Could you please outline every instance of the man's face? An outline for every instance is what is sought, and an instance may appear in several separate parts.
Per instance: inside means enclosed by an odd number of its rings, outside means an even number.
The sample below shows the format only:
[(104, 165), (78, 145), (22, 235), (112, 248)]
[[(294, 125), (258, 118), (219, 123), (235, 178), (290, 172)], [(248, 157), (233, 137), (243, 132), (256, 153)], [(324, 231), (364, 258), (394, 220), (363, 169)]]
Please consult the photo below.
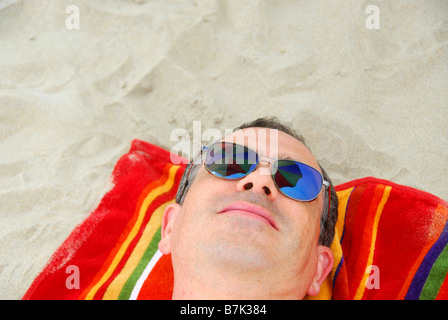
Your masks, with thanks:
[[(211, 269), (222, 274), (239, 273), (243, 275), (259, 275), (260, 285), (264, 283), (274, 285), (282, 281), (286, 283), (292, 282), (290, 290), (306, 293), (316, 272), (319, 253), (318, 244), (320, 221), (323, 204), (323, 191), (314, 201), (306, 202), (296, 201), (285, 196), (277, 189), (271, 176), (271, 164), (261, 161), (256, 170), (240, 180), (227, 180), (218, 178), (210, 174), (202, 165), (182, 204), (175, 213), (167, 243), (163, 248), (172, 255), (173, 266), (175, 274), (187, 274), (205, 277)], [(274, 158), (287, 157), (307, 164), (319, 170), (318, 163), (308, 149), (300, 142), (293, 137), (280, 131), (262, 128), (251, 128), (237, 131), (222, 140), (241, 144), (248, 130), (255, 131), (257, 137), (266, 137), (266, 143), (260, 143), (253, 139), (247, 139), (244, 144), (261, 155)], [(251, 213), (252, 209), (244, 210), (245, 206), (263, 211), (267, 218)], [(234, 205), (238, 206), (238, 210), (227, 210)]]

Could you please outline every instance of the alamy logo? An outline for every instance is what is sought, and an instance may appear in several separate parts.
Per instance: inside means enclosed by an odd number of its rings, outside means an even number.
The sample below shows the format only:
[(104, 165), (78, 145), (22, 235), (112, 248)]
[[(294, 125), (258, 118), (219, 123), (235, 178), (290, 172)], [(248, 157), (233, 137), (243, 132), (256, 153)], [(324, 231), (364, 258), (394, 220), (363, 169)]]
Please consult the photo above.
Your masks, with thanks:
[(66, 7), (66, 13), (70, 15), (66, 18), (65, 25), (68, 30), (72, 30), (76, 29), (76, 30), (80, 29), (80, 14), (79, 7), (75, 5), (71, 5)]
[(378, 266), (374, 265), (371, 265), (366, 268), (365, 273), (369, 275), (366, 280), (366, 288), (369, 289), (380, 289), (380, 271)]
[(375, 29), (380, 29), (380, 11), (378, 7), (374, 5), (370, 5), (366, 8), (365, 13), (370, 15), (366, 18), (365, 24), (366, 28), (370, 30)]
[(73, 289), (80, 289), (80, 273), (79, 268), (75, 265), (70, 265), (66, 267), (66, 273), (71, 275), (66, 278), (66, 283), (65, 281), (66, 287), (66, 288), (70, 290)]
[[(219, 141), (233, 132), (233, 129), (224, 129), (224, 133), (220, 130), (216, 128), (210, 128), (202, 131), (202, 125), (201, 121), (193, 121), (192, 135), (191, 137), (187, 129), (177, 128), (172, 131), (170, 135), (170, 141), (177, 143), (171, 149), (171, 162), (174, 164), (189, 163), (189, 158), (193, 158), (194, 164), (201, 164), (202, 158), (193, 156), (200, 154), (201, 146), (209, 145), (213, 142)], [(245, 128), (244, 132), (225, 141), (235, 143), (241, 146), (249, 146), (253, 149), (258, 151), (265, 150), (269, 150), (270, 155), (278, 155), (278, 131), (264, 128)], [(238, 158), (236, 161), (243, 160)]]

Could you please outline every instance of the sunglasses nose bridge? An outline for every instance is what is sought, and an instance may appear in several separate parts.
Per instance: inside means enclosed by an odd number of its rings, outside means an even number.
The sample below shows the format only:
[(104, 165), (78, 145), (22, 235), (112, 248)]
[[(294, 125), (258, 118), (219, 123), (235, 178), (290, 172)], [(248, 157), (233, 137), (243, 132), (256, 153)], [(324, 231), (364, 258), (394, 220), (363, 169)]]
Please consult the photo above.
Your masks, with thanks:
[(264, 163), (262, 162), (267, 163), (268, 163), (272, 165), (274, 164), (274, 161), (260, 159), (259, 162), (260, 163)]
[(267, 167), (268, 165), (269, 167), (269, 163), (271, 165), (271, 169), (269, 173), (269, 175), (274, 174), (277, 170), (277, 159), (273, 158), (267, 156), (259, 155), (259, 160), (257, 161), (261, 164), (263, 161)]

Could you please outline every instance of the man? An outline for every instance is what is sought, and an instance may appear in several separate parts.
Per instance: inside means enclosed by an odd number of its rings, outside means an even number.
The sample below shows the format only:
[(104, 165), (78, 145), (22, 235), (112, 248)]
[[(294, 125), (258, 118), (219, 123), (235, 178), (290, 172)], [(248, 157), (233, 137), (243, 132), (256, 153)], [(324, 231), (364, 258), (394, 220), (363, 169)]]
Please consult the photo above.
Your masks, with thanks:
[(323, 282), (333, 267), (333, 254), (330, 248), (334, 235), (334, 227), (337, 217), (337, 197), (330, 180), (305, 144), (303, 138), (275, 118), (261, 118), (237, 128), (232, 133), (202, 152), (199, 163), (189, 164), (181, 181), (175, 203), (166, 207), (162, 223), (162, 238), (158, 247), (163, 254), (171, 254), (174, 274), (173, 299), (301, 299), (307, 295), (317, 295)]

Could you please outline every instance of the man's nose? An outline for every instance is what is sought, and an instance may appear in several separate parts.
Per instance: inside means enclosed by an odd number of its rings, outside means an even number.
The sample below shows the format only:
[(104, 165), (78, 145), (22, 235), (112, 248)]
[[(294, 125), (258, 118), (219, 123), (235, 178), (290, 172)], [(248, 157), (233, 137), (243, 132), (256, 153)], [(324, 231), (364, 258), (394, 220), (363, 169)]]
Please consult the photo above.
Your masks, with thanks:
[(256, 169), (242, 179), (238, 181), (237, 188), (238, 191), (245, 191), (250, 190), (253, 192), (259, 193), (268, 196), (271, 201), (273, 201), (277, 198), (278, 194), (278, 190), (275, 185), (275, 184), (271, 175), (271, 165), (269, 162), (261, 161)]

